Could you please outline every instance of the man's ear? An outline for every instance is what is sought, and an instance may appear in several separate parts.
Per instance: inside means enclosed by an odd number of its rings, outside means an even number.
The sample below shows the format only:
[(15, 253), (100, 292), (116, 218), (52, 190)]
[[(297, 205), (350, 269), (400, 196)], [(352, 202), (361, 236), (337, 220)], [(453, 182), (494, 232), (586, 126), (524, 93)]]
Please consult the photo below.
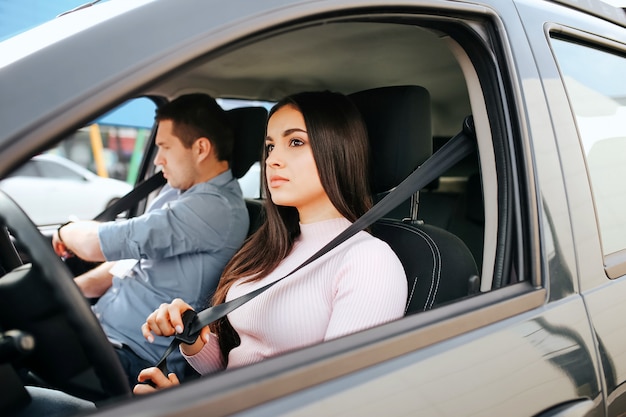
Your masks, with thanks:
[(199, 161), (206, 159), (213, 151), (213, 147), (211, 142), (205, 137), (199, 137), (194, 143), (194, 150), (197, 156)]

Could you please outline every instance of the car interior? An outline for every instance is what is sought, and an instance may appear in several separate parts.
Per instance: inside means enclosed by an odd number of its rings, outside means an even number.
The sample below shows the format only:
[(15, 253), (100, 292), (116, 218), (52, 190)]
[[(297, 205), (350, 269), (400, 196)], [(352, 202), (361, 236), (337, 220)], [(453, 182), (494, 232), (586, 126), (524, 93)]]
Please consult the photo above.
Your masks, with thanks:
[[(373, 224), (370, 232), (387, 242), (401, 259), (409, 280), (410, 298), (407, 304), (407, 316), (450, 305), (518, 282), (523, 275), (514, 232), (521, 226), (512, 192), (518, 186), (513, 179), (512, 146), (507, 142), (501, 91), (507, 88), (499, 84), (497, 58), (490, 49), (488, 32), (475, 31), (461, 20), (442, 17), (428, 9), (418, 18), (394, 10), (382, 12), (376, 16), (340, 15), (325, 16), (249, 36), (244, 40), (223, 46), (148, 82), (136, 95), (120, 97), (113, 105), (142, 96), (154, 99), (156, 104), (190, 92), (205, 92), (219, 99), (235, 99), (243, 105), (228, 111), (236, 136), (235, 157), (231, 166), (236, 177), (240, 179), (261, 156), (268, 108), (257, 103), (273, 103), (290, 93), (314, 90), (329, 90), (347, 93), (361, 111), (368, 129), (372, 159), (370, 176), (374, 201), (380, 201), (456, 135), (461, 134), (468, 119), (475, 125), (473, 150), (444, 172), (435, 172), (435, 178)], [(0, 208), (5, 223), (0, 238), (0, 265), (6, 274), (0, 281), (0, 298), (13, 301), (0, 303), (0, 330), (16, 329), (32, 334), (39, 343), (32, 353), (0, 354), (0, 375), (50, 385), (98, 402), (113, 397), (129, 397), (113, 354), (86, 302), (71, 280), (71, 272), (54, 254), (37, 229), (10, 199), (1, 197)], [(252, 234), (263, 220), (263, 197), (247, 200)], [(155, 174), (152, 164), (155, 145), (148, 140), (139, 183)], [(72, 364), (48, 359), (61, 356), (59, 350), (75, 352)], [(140, 214), (145, 201), (124, 214), (130, 216)]]

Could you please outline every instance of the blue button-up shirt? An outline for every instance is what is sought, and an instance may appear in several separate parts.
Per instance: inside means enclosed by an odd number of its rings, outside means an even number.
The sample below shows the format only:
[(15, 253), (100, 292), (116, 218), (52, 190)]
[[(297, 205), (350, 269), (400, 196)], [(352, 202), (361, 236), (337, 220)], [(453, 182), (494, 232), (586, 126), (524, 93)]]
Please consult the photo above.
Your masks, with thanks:
[[(92, 308), (111, 342), (128, 346), (138, 355), (155, 364), (172, 340), (156, 336), (154, 343), (149, 343), (143, 338), (140, 328), (150, 314), (163, 303), (168, 303), (177, 297), (186, 301), (197, 311), (206, 307), (215, 289), (224, 266), (241, 246), (247, 234), (249, 222), (246, 206), (238, 183), (230, 170), (206, 182), (195, 185), (161, 208), (151, 210), (141, 216), (123, 221), (103, 223), (98, 232), (101, 247), (106, 260), (136, 259), (141, 260), (124, 276), (114, 277), (112, 285)], [(172, 371), (180, 371), (184, 360), (178, 355), (171, 355), (168, 359), (168, 365)]]

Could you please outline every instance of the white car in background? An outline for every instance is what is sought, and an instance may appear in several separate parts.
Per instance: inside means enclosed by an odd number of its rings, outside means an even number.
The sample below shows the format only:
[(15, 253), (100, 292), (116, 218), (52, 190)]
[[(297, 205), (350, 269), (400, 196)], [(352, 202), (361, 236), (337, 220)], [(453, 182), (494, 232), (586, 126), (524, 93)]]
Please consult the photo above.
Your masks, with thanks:
[(42, 154), (36, 156), (13, 172), (5, 179), (0, 182), (0, 189), (8, 194), (21, 207), (37, 226), (56, 225), (66, 222), (72, 217), (76, 217), (80, 219), (91, 219), (132, 189), (131, 184), (115, 179), (101, 177), (78, 164), (66, 158), (52, 154)]

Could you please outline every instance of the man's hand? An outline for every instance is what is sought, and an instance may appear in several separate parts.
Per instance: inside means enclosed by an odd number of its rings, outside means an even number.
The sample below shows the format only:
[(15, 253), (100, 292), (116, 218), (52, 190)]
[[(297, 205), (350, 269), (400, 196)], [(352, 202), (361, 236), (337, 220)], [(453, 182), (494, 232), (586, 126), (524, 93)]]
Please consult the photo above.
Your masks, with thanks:
[(92, 298), (97, 298), (102, 296), (112, 285), (113, 275), (109, 272), (110, 270), (116, 262), (106, 262), (74, 278), (75, 282), (82, 292), (85, 297)]
[(53, 249), (58, 256), (64, 259), (70, 258), (73, 254), (67, 247), (63, 241), (60, 237), (60, 231), (62, 227), (55, 231), (52, 237), (52, 243)]
[(84, 260), (92, 262), (102, 262), (106, 260), (102, 251), (99, 240), (98, 233), (99, 222), (91, 221), (74, 221), (61, 226), (53, 236), (52, 241), (52, 246), (56, 254), (64, 258), (73, 254)]

